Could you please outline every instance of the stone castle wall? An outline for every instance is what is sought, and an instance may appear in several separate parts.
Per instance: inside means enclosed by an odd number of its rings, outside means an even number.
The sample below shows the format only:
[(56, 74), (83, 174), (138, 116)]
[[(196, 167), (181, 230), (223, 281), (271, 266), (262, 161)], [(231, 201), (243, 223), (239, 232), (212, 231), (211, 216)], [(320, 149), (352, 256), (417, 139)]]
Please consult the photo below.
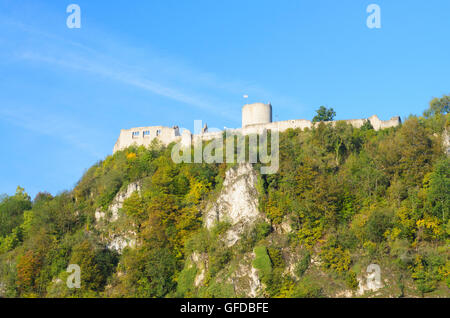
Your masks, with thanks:
[(156, 137), (162, 144), (167, 145), (175, 141), (181, 140), (181, 136), (177, 127), (172, 128), (161, 126), (152, 126), (150, 127), (140, 127), (128, 129), (122, 129), (113, 150), (113, 154), (117, 151), (122, 150), (134, 144), (140, 146), (140, 145), (149, 146)]
[(380, 120), (376, 115), (371, 116), (369, 119), (374, 129), (377, 130), (384, 129), (397, 126), (401, 123), (401, 120), (399, 116), (392, 117), (390, 120), (384, 121)]
[[(149, 146), (156, 137), (162, 144), (167, 145), (173, 142), (181, 142), (183, 146), (188, 146), (192, 143), (196, 143), (202, 141), (206, 141), (222, 137), (223, 131), (215, 132), (205, 132), (193, 135), (189, 130), (184, 130), (181, 136), (178, 127), (171, 128), (160, 126), (154, 126), (150, 127), (141, 127), (124, 130), (122, 130), (113, 150), (113, 154), (117, 151), (122, 150), (134, 144), (140, 146), (140, 145)], [(266, 123), (262, 124), (256, 124), (248, 125), (242, 128), (230, 130), (230, 133), (246, 135), (257, 134), (261, 134), (265, 130), (269, 130), (283, 132), (290, 128), (303, 130), (306, 128), (311, 128), (315, 125), (309, 120), (299, 119), (297, 120), (290, 120)], [(376, 131), (377, 130), (398, 126), (401, 122), (400, 117), (393, 117), (389, 120), (384, 121), (379, 119), (375, 114), (367, 119), (362, 119), (342, 120), (356, 128), (360, 128), (368, 119)], [(334, 125), (339, 121), (326, 122)]]

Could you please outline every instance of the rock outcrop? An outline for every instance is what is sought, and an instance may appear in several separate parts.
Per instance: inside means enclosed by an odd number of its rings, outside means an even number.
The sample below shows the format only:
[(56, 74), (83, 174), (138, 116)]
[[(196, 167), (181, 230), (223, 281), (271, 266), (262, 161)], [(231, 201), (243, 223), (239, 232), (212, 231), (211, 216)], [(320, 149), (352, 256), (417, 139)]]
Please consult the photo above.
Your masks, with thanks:
[(443, 132), (442, 137), (443, 135), (443, 143), (444, 149), (446, 153), (446, 154), (450, 156), (450, 128), (448, 128)]
[(235, 167), (229, 169), (226, 174), (222, 189), (217, 200), (211, 206), (207, 208), (204, 221), (207, 228), (211, 228), (218, 222), (229, 222), (231, 226), (226, 235), (227, 246), (232, 246), (238, 241), (242, 233), (256, 223), (256, 221), (264, 218), (258, 209), (258, 196), (256, 186), (257, 180), (257, 176), (255, 171), (249, 163), (242, 163)]
[(247, 297), (253, 298), (260, 297), (262, 293), (262, 285), (260, 279), (258, 275), (258, 271), (252, 266), (252, 262), (255, 257), (254, 253), (251, 253), (244, 256), (229, 282), (234, 285), (235, 292), (237, 296), (244, 295)]
[(132, 230), (118, 232), (114, 230), (109, 232), (109, 226), (118, 221), (120, 208), (122, 209), (124, 201), (130, 197), (135, 191), (140, 192), (141, 188), (139, 182), (135, 182), (128, 185), (126, 189), (118, 192), (112, 202), (107, 211), (111, 213), (110, 217), (107, 219), (107, 213), (99, 208), (95, 212), (95, 217), (98, 227), (104, 234), (103, 236), (107, 243), (107, 247), (110, 249), (115, 250), (119, 253), (122, 253), (123, 249), (127, 247), (136, 247), (136, 233)]
[[(124, 201), (128, 198), (135, 192), (140, 192), (141, 188), (139, 182), (135, 182), (128, 185), (126, 190), (119, 191), (116, 195), (108, 209), (111, 213), (110, 222), (116, 222), (119, 217), (119, 211), (123, 206)], [(95, 213), (96, 222), (106, 217), (106, 213), (99, 208), (98, 208)]]

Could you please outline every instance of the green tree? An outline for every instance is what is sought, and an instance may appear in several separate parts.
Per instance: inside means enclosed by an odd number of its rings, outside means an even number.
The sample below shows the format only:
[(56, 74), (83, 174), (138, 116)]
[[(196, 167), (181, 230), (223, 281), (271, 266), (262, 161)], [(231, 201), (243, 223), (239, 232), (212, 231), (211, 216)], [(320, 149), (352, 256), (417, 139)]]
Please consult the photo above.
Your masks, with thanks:
[(177, 264), (176, 259), (171, 251), (166, 248), (152, 248), (149, 246), (133, 250), (127, 250), (122, 257), (122, 262), (120, 266), (126, 274), (120, 278), (119, 285), (123, 287), (125, 291), (124, 296), (132, 295), (136, 297), (163, 297), (171, 291), (175, 290), (176, 284), (174, 280), (174, 275), (177, 268)]
[(335, 239), (331, 239), (322, 247), (320, 255), (321, 259), (323, 262), (322, 266), (326, 269), (332, 271), (339, 273), (347, 272), (351, 263), (350, 251), (347, 249), (342, 249), (342, 247), (338, 245)]
[(370, 121), (369, 120), (365, 120), (363, 125), (362, 125), (360, 129), (363, 131), (367, 131), (372, 130), (374, 129)]
[(295, 268), (295, 272), (298, 277), (302, 277), (303, 275), (309, 267), (311, 262), (311, 254), (309, 251), (305, 251), (302, 255), (300, 259)]
[(393, 212), (386, 210), (376, 210), (371, 213), (368, 219), (365, 230), (366, 231), (366, 235), (369, 240), (373, 242), (380, 242), (384, 240), (384, 236), (385, 232), (393, 226)]
[(417, 255), (415, 261), (413, 269), (412, 277), (416, 284), (419, 291), (420, 291), (423, 297), (425, 293), (433, 292), (437, 288), (438, 284), (443, 278), (440, 269), (444, 264), (443, 258), (438, 255)]
[(320, 107), (317, 111), (316, 109), (317, 115), (312, 119), (313, 123), (323, 121), (332, 121), (336, 115), (336, 113), (333, 108), (327, 108), (324, 106), (320, 106)]
[(443, 97), (439, 98), (434, 98), (430, 101), (429, 108), (424, 112), (424, 116), (427, 117), (438, 114), (445, 114), (443, 115), (450, 113), (450, 95), (443, 95)]
[(81, 281), (83, 291), (91, 290), (96, 291), (100, 291), (104, 286), (108, 277), (114, 268), (116, 263), (115, 255), (99, 246), (95, 246), (87, 240), (85, 240), (75, 246), (71, 255), (70, 264), (77, 264), (81, 270)]
[(450, 159), (447, 157), (438, 162), (430, 176), (429, 181), (427, 194), (427, 198), (431, 205), (433, 214), (437, 217), (441, 217), (444, 224), (448, 218), (448, 214), (450, 207)]
[(29, 195), (25, 192), (23, 188), (18, 187), (14, 196), (5, 196), (2, 198), (0, 198), (0, 237), (8, 235), (15, 228), (20, 225), (23, 221), (23, 212), (31, 209), (32, 205)]

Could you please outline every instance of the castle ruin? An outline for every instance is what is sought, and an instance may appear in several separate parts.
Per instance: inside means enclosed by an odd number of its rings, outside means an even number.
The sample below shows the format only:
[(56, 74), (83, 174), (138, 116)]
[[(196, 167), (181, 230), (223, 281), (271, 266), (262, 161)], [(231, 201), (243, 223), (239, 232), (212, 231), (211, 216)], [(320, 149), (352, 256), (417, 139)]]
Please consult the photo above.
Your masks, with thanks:
[[(159, 126), (139, 127), (128, 129), (122, 129), (118, 139), (114, 146), (113, 153), (125, 149), (131, 145), (144, 146), (149, 146), (155, 138), (165, 145), (175, 142), (180, 142), (184, 145), (189, 145), (197, 142), (211, 140), (222, 136), (223, 131), (215, 132), (209, 132), (206, 124), (199, 134), (193, 134), (185, 128), (181, 134), (178, 126), (170, 127)], [(311, 128), (316, 124), (311, 122), (313, 121), (302, 119), (272, 122), (272, 105), (261, 103), (245, 104), (242, 109), (242, 127), (237, 129), (232, 129), (231, 133), (245, 135), (260, 134), (267, 130), (282, 132), (290, 128), (295, 129), (300, 129)], [(342, 120), (356, 128), (360, 128), (368, 120), (373, 128), (377, 130), (398, 126), (401, 122), (400, 116), (396, 116), (386, 121), (380, 120), (376, 114), (366, 119), (362, 119)], [(334, 125), (337, 121), (326, 122)]]

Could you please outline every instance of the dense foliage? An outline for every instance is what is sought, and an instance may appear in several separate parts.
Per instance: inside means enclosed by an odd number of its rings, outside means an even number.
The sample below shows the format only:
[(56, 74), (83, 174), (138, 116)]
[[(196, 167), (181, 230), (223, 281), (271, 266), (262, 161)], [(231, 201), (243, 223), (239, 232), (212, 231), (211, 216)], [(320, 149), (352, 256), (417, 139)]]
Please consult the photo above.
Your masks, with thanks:
[[(264, 295), (270, 297), (311, 297), (334, 296), (339, 289), (355, 289), (358, 285), (357, 277), (371, 263), (381, 264), (384, 277), (390, 282), (386, 292), (391, 296), (434, 295), (449, 296), (450, 280), (449, 240), (450, 174), (450, 161), (443, 148), (441, 135), (450, 124), (450, 115), (446, 114), (444, 106), (435, 101), (425, 117), (410, 117), (401, 126), (376, 132), (369, 125), (358, 129), (339, 121), (335, 126), (322, 123), (310, 130), (290, 130), (280, 135), (280, 170), (274, 175), (259, 175), (258, 185), (260, 209), (267, 217), (267, 222), (257, 223), (235, 246), (227, 247), (220, 238), (229, 225), (220, 223), (212, 231), (202, 227), (202, 212), (206, 204), (218, 195), (228, 166), (224, 164), (174, 164), (171, 159), (171, 146), (163, 147), (155, 143), (149, 148), (131, 147), (106, 158), (89, 169), (72, 191), (61, 193), (54, 197), (47, 193), (39, 193), (33, 201), (20, 186), (14, 195), (0, 197), (0, 295), (8, 297), (226, 297), (243, 296), (226, 278), (249, 253), (255, 256), (252, 262), (264, 286)], [(125, 201), (114, 229), (95, 220), (95, 210), (107, 210), (117, 193), (136, 180), (141, 184), (140, 195), (136, 192)], [(136, 248), (126, 247), (121, 255), (107, 246), (110, 231), (134, 231), (137, 239)], [(68, 289), (64, 283), (70, 273), (66, 272), (68, 264), (78, 264), (81, 269), (81, 289)], [(194, 256), (204, 258), (205, 282), (199, 287), (194, 282), (198, 269), (193, 264)], [(292, 230), (287, 232), (281, 230), (287, 223)]]
[(336, 115), (336, 113), (333, 108), (327, 108), (324, 106), (320, 106), (320, 108), (316, 111), (317, 115), (313, 117), (313, 118), (312, 122), (314, 123), (324, 121), (332, 121)]

